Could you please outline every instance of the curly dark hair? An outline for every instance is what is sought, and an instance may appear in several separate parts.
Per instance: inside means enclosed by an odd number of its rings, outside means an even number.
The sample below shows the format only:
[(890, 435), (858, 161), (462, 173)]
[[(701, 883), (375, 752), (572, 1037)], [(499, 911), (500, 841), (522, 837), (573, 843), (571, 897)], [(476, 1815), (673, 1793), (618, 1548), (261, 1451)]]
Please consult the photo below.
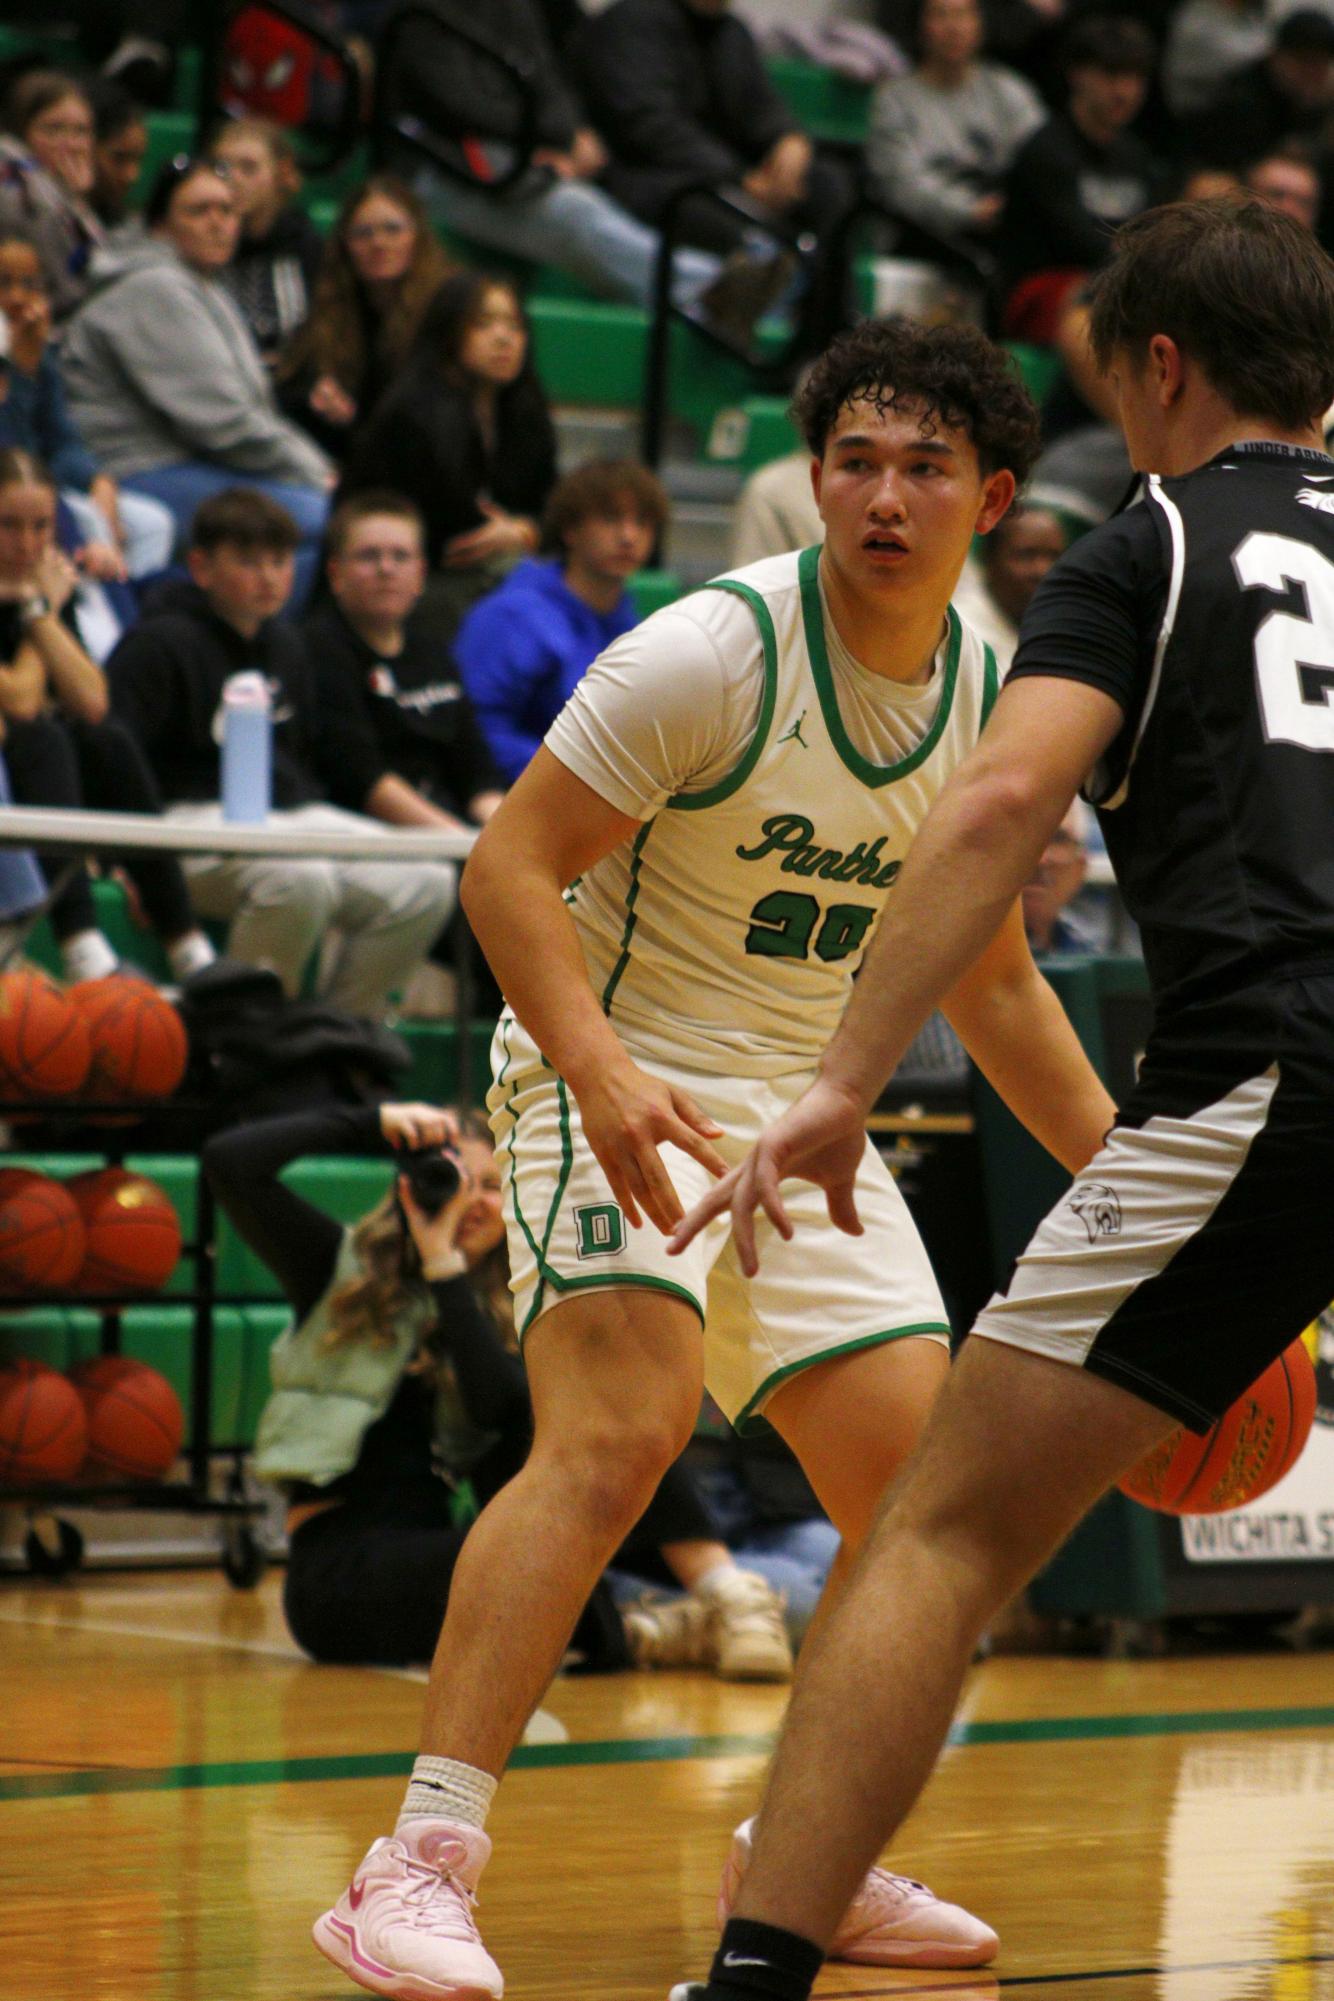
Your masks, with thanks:
[(920, 407), (927, 436), (939, 426), (964, 429), (975, 447), (984, 476), (1008, 468), (1022, 487), (1040, 449), (1039, 414), (1009, 355), (974, 328), (963, 326), (927, 326), (903, 317), (869, 319), (838, 336), (815, 364), (793, 401), (791, 415), (813, 454), (820, 458), (840, 412), (849, 404), (864, 402), (880, 413)]

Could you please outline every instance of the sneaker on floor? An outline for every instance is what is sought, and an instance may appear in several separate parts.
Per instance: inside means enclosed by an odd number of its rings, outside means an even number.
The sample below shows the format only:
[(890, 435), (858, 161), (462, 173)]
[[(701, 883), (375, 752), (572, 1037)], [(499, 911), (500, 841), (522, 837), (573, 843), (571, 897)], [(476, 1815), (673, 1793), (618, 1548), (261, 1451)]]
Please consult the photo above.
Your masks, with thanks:
[(792, 1680), (793, 1656), (784, 1618), (784, 1598), (760, 1575), (739, 1569), (717, 1570), (699, 1584), (696, 1595), (709, 1608), (712, 1655), (716, 1673), (723, 1679), (784, 1682)]
[(622, 1619), (634, 1664), (640, 1669), (708, 1665), (712, 1663), (709, 1607), (691, 1593), (677, 1598), (644, 1597), (622, 1611)]
[(705, 1982), (691, 1982), (676, 1985), (670, 1991), (668, 2001), (701, 2001), (707, 1990)]
[[(828, 1958), (866, 1965), (938, 1968), (986, 1965), (995, 1957), (1000, 1943), (996, 1932), (961, 1907), (942, 1901), (918, 1881), (872, 1868), (855, 1895), (829, 1947)], [(718, 1921), (720, 1930), (729, 1917), (749, 1862), (754, 1819), (737, 1828), (725, 1867), (718, 1902)]]
[(475, 1885), (490, 1853), (491, 1842), (481, 1830), (445, 1819), (422, 1818), (407, 1821), (397, 1834), (375, 1841), (337, 1905), (314, 1922), (313, 1935), (316, 1946), (362, 1988), (397, 2001), (496, 2001), (503, 1993), (503, 1977), (481, 1942), (473, 1914)]

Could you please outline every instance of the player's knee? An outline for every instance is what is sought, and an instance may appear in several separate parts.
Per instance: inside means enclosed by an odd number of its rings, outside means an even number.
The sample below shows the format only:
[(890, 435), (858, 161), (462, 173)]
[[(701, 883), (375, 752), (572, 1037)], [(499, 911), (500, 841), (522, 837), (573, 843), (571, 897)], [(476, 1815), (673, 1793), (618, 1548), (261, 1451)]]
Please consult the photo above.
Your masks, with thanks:
[(250, 908), (287, 912), (303, 927), (321, 930), (331, 922), (339, 897), (338, 875), (334, 864), (317, 860), (304, 859), (278, 867), (257, 873), (248, 887), (245, 902)]
[(621, 1537), (641, 1515), (678, 1450), (673, 1426), (650, 1413), (625, 1426), (591, 1426), (548, 1447), (548, 1456), (559, 1461), (562, 1489), (587, 1521)]

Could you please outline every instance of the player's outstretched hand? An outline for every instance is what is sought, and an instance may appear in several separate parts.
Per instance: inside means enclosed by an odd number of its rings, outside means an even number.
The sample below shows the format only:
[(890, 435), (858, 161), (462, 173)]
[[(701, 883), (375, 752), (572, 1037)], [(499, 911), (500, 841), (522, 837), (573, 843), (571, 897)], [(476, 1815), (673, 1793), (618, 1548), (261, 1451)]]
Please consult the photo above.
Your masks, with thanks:
[(767, 1131), (743, 1163), (720, 1181), (675, 1228), (668, 1249), (678, 1254), (709, 1221), (729, 1208), (741, 1267), (748, 1277), (758, 1270), (754, 1214), (760, 1207), (786, 1241), (795, 1233), (780, 1194), (780, 1181), (792, 1177), (811, 1181), (824, 1188), (831, 1221), (850, 1235), (863, 1234), (854, 1199), (854, 1182), (866, 1147), (865, 1113), (850, 1095), (820, 1079)]
[(724, 1176), (727, 1167), (710, 1141), (721, 1136), (723, 1130), (684, 1091), (627, 1063), (605, 1073), (577, 1093), (585, 1137), (608, 1178), (613, 1195), (633, 1228), (645, 1217), (665, 1236), (676, 1227), (683, 1215), (681, 1202), (658, 1149), (669, 1142), (692, 1156), (713, 1176)]

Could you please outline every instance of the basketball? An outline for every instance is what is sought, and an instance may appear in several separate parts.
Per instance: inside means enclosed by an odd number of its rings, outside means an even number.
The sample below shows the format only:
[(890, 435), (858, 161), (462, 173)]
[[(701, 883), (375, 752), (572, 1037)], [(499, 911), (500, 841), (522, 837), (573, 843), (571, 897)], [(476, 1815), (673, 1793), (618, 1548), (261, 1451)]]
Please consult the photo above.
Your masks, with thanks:
[(86, 1237), (85, 1255), (76, 1286), (84, 1294), (150, 1290), (161, 1285), (174, 1269), (181, 1247), (180, 1227), (173, 1207), (162, 1189), (150, 1180), (115, 1166), (75, 1175), (66, 1185), (80, 1210)]
[(184, 1434), (184, 1417), (178, 1397), (166, 1378), (148, 1365), (123, 1355), (104, 1355), (79, 1365), (69, 1376), (82, 1402), (87, 1424), (87, 1456), (84, 1463), (84, 1477), (102, 1478), (157, 1479), (166, 1474), (179, 1452)]
[(1316, 1403), (1315, 1373), (1304, 1340), (1299, 1337), (1278, 1357), (1203, 1437), (1178, 1428), (1117, 1483), (1122, 1493), (1158, 1511), (1179, 1514), (1221, 1513), (1251, 1502), (1275, 1486), (1301, 1456), (1312, 1426)]
[(35, 1172), (17, 1168), (0, 1168), (0, 1293), (24, 1296), (45, 1289), (66, 1289), (76, 1281), (85, 1256), (85, 1230), (77, 1202), (61, 1182)]
[(68, 1379), (43, 1364), (22, 1358), (0, 1368), (0, 1481), (12, 1485), (70, 1480), (83, 1463), (87, 1442), (87, 1425), (82, 1400)]
[(80, 983), (70, 990), (70, 999), (87, 1029), (91, 1057), (85, 1087), (89, 1097), (112, 1101), (169, 1096), (178, 1087), (185, 1070), (188, 1051), (185, 1029), (175, 1007), (144, 979), (114, 974), (106, 978)]
[(9, 1097), (64, 1097), (78, 1091), (87, 1079), (91, 1054), (87, 1029), (79, 1011), (55, 984), (35, 969), (21, 969), (0, 975), (0, 1087)]

